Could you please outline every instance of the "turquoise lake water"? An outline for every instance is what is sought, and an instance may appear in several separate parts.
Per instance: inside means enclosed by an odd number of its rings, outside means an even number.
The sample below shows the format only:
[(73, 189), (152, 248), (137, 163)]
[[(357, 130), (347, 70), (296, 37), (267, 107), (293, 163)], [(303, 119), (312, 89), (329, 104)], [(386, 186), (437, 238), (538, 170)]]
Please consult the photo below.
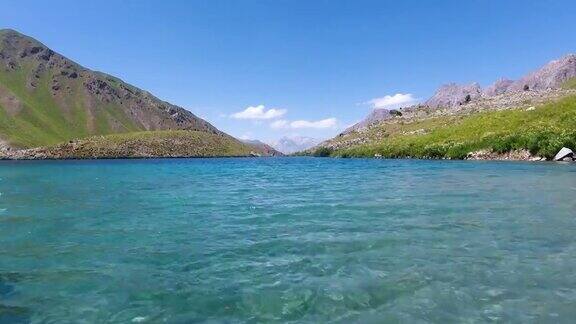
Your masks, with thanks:
[(0, 323), (195, 323), (291, 322), (388, 323), (462, 323), (467, 322), (570, 323), (576, 318), (576, 166), (566, 164), (481, 162), (291, 158), (215, 159), (18, 162), (0, 162)]

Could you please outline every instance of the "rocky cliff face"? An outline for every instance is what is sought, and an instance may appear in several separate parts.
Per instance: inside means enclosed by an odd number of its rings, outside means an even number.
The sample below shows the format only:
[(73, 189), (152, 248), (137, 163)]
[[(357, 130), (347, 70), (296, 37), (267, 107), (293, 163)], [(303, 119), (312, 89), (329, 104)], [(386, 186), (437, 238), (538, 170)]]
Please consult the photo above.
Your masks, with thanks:
[(570, 54), (560, 59), (552, 61), (545, 65), (541, 68), (523, 77), (511, 85), (506, 92), (523, 91), (538, 91), (550, 89), (556, 89), (562, 86), (563, 83), (571, 79), (576, 77), (576, 54)]
[(395, 116), (387, 109), (375, 109), (364, 119), (361, 121), (346, 129), (343, 133), (348, 133), (356, 131), (370, 127), (370, 126), (386, 120), (392, 119)]
[(478, 83), (474, 83), (467, 85), (460, 85), (452, 83), (440, 87), (434, 95), (424, 103), (424, 105), (432, 108), (445, 107), (453, 107), (466, 104), (482, 96), (482, 89)]
[(500, 79), (485, 89), (482, 96), (489, 97), (500, 95), (505, 93), (509, 91), (510, 87), (514, 84), (514, 80), (504, 79)]
[(30, 147), (53, 144), (81, 137), (138, 131), (165, 130), (193, 130), (207, 132), (214, 134), (223, 134), (213, 126), (184, 109), (161, 100), (146, 92), (109, 75), (87, 69), (50, 49), (38, 41), (12, 30), (0, 30), (0, 116), (3, 120), (0, 124), (0, 138), (16, 147)]
[(482, 89), (478, 83), (474, 83), (467, 85), (460, 85), (453, 83), (441, 86), (435, 94), (421, 105), (412, 106), (397, 110), (381, 109), (374, 109), (366, 118), (345, 130), (342, 134), (347, 134), (355, 131), (359, 131), (368, 128), (373, 125), (401, 116), (404, 112), (417, 110), (422, 107), (426, 107), (435, 109), (440, 108), (451, 108), (466, 105), (482, 97)]
[(539, 69), (517, 80), (502, 79), (498, 80), (484, 90), (476, 83), (468, 85), (458, 85), (453, 83), (440, 87), (434, 96), (426, 101), (423, 105), (432, 108), (451, 108), (461, 106), (472, 102), (479, 99), (484, 99), (502, 95), (528, 91), (543, 91), (560, 89), (564, 83), (576, 77), (576, 54), (570, 54), (560, 59), (551, 61)]

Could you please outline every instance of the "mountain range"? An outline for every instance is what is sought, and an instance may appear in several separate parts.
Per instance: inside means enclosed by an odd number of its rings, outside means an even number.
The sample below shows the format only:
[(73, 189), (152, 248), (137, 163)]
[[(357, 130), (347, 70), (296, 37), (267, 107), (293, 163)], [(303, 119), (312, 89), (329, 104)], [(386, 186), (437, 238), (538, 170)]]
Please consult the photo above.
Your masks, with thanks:
[[(159, 99), (148, 92), (131, 85), (113, 76), (88, 69), (59, 54), (38, 41), (13, 30), (4, 29), (0, 31), (0, 140), (5, 150), (26, 149), (38, 147), (47, 147), (74, 140), (114, 134), (130, 134), (146, 132), (156, 132), (185, 131), (196, 132), (194, 137), (198, 146), (224, 142), (234, 147), (233, 151), (241, 155), (247, 155), (252, 151), (258, 149), (245, 144), (220, 131), (214, 126), (185, 109)], [(157, 151), (158, 156), (167, 153), (185, 156), (196, 153), (185, 151), (178, 152), (179, 149), (189, 150), (188, 146), (173, 146), (171, 152)], [(197, 152), (205, 152), (210, 156), (210, 148)], [(163, 136), (168, 142), (170, 136)]]

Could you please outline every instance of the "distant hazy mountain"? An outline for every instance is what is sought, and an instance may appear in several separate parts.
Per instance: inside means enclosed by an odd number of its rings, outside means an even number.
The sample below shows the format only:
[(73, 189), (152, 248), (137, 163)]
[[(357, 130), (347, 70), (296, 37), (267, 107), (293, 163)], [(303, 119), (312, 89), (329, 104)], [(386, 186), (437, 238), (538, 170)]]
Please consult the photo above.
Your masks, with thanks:
[(285, 154), (290, 154), (308, 149), (315, 146), (321, 142), (321, 140), (313, 138), (301, 136), (295, 136), (291, 137), (284, 137), (274, 142), (270, 143), (270, 145), (279, 151)]
[(269, 145), (265, 143), (258, 140), (242, 140), (240, 141), (254, 148), (258, 152), (267, 156), (282, 156), (283, 154), (284, 153), (280, 152)]

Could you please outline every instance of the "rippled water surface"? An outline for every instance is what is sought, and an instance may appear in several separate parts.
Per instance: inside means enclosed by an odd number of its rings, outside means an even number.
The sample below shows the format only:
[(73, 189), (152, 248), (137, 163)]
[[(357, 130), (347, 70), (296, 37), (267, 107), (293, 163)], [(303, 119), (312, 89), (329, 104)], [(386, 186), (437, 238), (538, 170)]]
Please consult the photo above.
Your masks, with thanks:
[(99, 323), (162, 322), (175, 323), (206, 322), (272, 322), (276, 321), (361, 323), (476, 322), (572, 322), (576, 317), (576, 166), (548, 163), (528, 163), (281, 158), (277, 159), (209, 159), (113, 161), (0, 162), (0, 323)]

